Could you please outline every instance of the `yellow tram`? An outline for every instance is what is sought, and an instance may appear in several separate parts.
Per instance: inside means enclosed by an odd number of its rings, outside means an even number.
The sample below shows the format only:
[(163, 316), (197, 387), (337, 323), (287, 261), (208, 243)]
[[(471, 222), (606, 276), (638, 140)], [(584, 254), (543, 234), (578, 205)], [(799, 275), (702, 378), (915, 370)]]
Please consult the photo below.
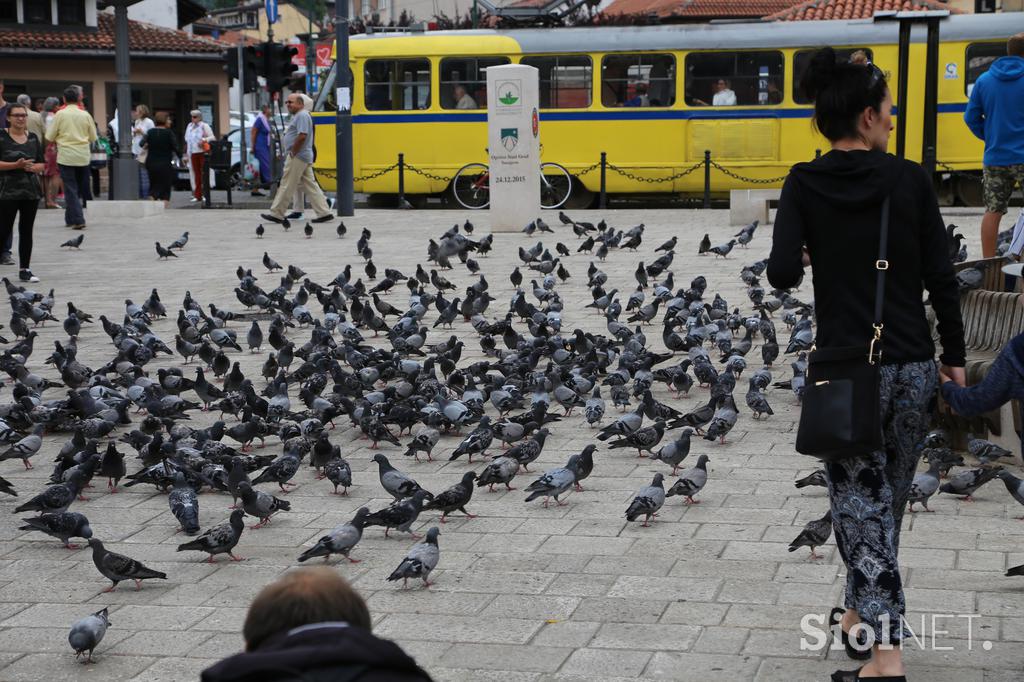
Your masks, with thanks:
[[(796, 87), (814, 49), (828, 44), (850, 55), (858, 49), (889, 74), (895, 97), (898, 56), (897, 23), (859, 20), (628, 27), (447, 31), (357, 36), (351, 42), (355, 192), (390, 195), (398, 193), (398, 173), (390, 169), (404, 153), (407, 197), (450, 194), (450, 180), (464, 164), (486, 160), (486, 67), (512, 62), (534, 65), (540, 72), (542, 158), (565, 167), (573, 177), (574, 192), (570, 205), (587, 205), (599, 187), (599, 173), (594, 171), (603, 151), (614, 170), (606, 175), (609, 194), (677, 193), (697, 194), (703, 191), (703, 170), (681, 174), (701, 162), (707, 149), (716, 163), (710, 183), (715, 193), (756, 186), (778, 186), (791, 164), (812, 158), (826, 143), (811, 124), (812, 108)], [(938, 84), (937, 158), (940, 170), (980, 170), (983, 147), (961, 121), (972, 85), (994, 59), (1005, 54), (1005, 39), (1024, 28), (1024, 15), (1006, 14), (954, 15), (942, 22)], [(907, 157), (921, 160), (926, 36), (922, 26), (912, 31), (908, 91)], [(326, 190), (335, 188), (334, 73), (332, 67), (315, 108), (318, 177)], [(977, 194), (976, 182), (951, 186), (963, 197)], [(775, 178), (766, 185), (751, 182)]]

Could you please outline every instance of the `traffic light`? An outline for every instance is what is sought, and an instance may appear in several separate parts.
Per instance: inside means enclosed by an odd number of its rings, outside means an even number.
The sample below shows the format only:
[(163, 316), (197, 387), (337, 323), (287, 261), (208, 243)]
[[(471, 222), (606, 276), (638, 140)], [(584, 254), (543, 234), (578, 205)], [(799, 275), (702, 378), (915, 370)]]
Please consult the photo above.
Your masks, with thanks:
[[(263, 48), (250, 46), (243, 49), (243, 71), (244, 75), (243, 90), (246, 93), (258, 91), (258, 84), (257, 77), (264, 65)], [(225, 70), (230, 80), (234, 81), (238, 79), (238, 57), (237, 50), (232, 49), (225, 53)]]
[(299, 53), (296, 47), (287, 45), (267, 42), (265, 56), (265, 76), (267, 83), (267, 90), (272, 93), (281, 91), (291, 79), (292, 75), (298, 68), (292, 61), (293, 57)]

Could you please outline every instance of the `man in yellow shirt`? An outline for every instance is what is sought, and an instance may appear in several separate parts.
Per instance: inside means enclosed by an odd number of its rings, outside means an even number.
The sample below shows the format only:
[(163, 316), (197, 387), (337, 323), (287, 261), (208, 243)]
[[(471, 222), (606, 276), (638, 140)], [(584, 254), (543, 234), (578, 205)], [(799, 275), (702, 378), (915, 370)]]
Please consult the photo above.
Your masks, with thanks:
[(64, 186), (65, 202), (65, 221), (67, 226), (76, 229), (84, 229), (86, 225), (82, 210), (81, 197), (89, 198), (89, 184), (90, 146), (97, 138), (96, 124), (92, 116), (85, 109), (80, 107), (81, 92), (78, 86), (71, 85), (64, 92), (65, 106), (57, 112), (46, 132), (47, 141), (55, 142), (57, 146), (57, 163)]

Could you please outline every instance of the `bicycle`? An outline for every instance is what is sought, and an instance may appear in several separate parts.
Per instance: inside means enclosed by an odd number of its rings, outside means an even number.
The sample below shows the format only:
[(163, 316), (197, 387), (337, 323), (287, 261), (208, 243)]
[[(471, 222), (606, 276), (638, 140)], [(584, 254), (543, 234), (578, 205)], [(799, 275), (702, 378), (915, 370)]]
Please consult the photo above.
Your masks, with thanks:
[[(490, 178), (489, 167), (482, 163), (470, 163), (459, 169), (452, 181), (452, 193), (457, 202), (467, 209), (474, 210), (487, 208), (490, 202), (489, 189)], [(572, 190), (572, 177), (566, 169), (558, 163), (546, 162), (540, 165), (541, 197), (541, 207), (545, 209), (555, 209), (561, 207), (568, 199)]]

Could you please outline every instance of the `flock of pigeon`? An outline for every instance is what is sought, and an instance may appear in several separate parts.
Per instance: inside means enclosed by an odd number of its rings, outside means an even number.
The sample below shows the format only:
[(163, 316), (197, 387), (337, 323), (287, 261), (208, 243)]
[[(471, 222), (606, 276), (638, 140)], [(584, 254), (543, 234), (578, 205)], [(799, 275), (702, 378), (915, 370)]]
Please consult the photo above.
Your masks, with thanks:
[[(25, 530), (44, 532), (73, 549), (72, 538), (87, 539), (97, 571), (116, 588), (120, 582), (165, 579), (166, 574), (106, 548), (76, 501), (97, 476), (113, 494), (121, 486), (153, 486), (190, 540), (177, 550), (241, 560), (234, 552), (249, 516), (256, 531), (292, 509), (285, 496), (304, 462), (343, 496), (356, 484), (343, 451), (357, 436), (370, 441), (380, 486), (394, 501), (381, 509), (359, 508), (352, 519), (332, 529), (296, 558), (298, 562), (340, 555), (348, 560), (369, 526), (406, 533), (418, 541), (386, 580), (428, 579), (440, 560), (438, 526), (421, 538), (412, 529), (424, 513), (437, 512), (441, 525), (454, 512), (469, 517), (475, 489), (511, 485), (522, 474), (536, 475), (524, 488), (525, 501), (559, 505), (593, 473), (599, 444), (665, 465), (629, 502), (624, 518), (647, 527), (672, 495), (692, 505), (709, 481), (709, 454), (700, 453), (685, 470), (694, 437), (725, 444), (746, 406), (751, 419), (770, 418), (769, 388), (786, 389), (799, 401), (813, 338), (813, 304), (761, 284), (767, 261), (755, 260), (738, 269), (749, 302), (730, 304), (700, 276), (678, 283), (673, 269), (678, 237), (657, 246), (633, 273), (635, 282), (614, 281), (600, 267), (613, 251), (643, 248), (644, 224), (622, 229), (560, 215), (555, 229), (539, 218), (522, 230), (527, 236), (551, 234), (554, 252), (541, 241), (517, 249), (521, 263), (506, 275), (511, 289), (479, 263), (493, 248), (493, 236), (474, 239), (472, 222), (454, 226), (427, 244), (428, 265), (407, 273), (374, 265), (371, 230), (363, 228), (356, 244), (366, 282), (350, 263), (333, 280), (317, 282), (295, 264), (284, 267), (264, 251), (261, 271), (239, 266), (234, 294), (244, 312), (200, 303), (187, 291), (178, 310), (169, 312), (156, 288), (139, 304), (126, 298), (121, 322), (81, 310), (68, 300), (65, 319), (58, 320), (56, 297), (3, 281), (13, 310), (0, 366), (13, 380), (10, 401), (0, 405), (0, 461), (56, 457), (50, 486), (16, 506)], [(1024, 504), (1024, 482), (990, 463), (1008, 454), (986, 441), (972, 441), (971, 452), (983, 465), (957, 474), (940, 486), (938, 478), (962, 463), (937, 430), (924, 445), (929, 469), (915, 478), (911, 509), (938, 491), (968, 496), (993, 477), (1001, 478), (1016, 500)], [(551, 471), (532, 472), (550, 434), (578, 408), (597, 440)], [(584, 313), (602, 316), (603, 334), (563, 325), (565, 281), (584, 280), (592, 298)], [(465, 461), (467, 469), (444, 490), (427, 491), (410, 473), (416, 462), (436, 456)], [(68, 640), (89, 662), (110, 621), (105, 608), (74, 623)], [(82, 325), (98, 323), (110, 340), (109, 363), (94, 369), (76, 359)], [(704, 235), (697, 252), (731, 265), (734, 247), (750, 245), (759, 226), (756, 221), (719, 246)], [(200, 494), (230, 494), (236, 506), (227, 520), (204, 529), (199, 522)], [(60, 321), (67, 336), (44, 360), (35, 351), (36, 325)], [(791, 546), (817, 548), (831, 536), (830, 514), (808, 524)], [(655, 397), (661, 385), (676, 398), (707, 389), (696, 408), (684, 411)], [(259, 376), (246, 375), (232, 353), (266, 353)], [(155, 243), (158, 260), (178, 259), (190, 240), (187, 232), (166, 247)], [(441, 273), (462, 265), (476, 280), (462, 292)], [(42, 452), (43, 432), (69, 435), (58, 453)], [(776, 382), (772, 374), (780, 355), (793, 356), (791, 378)], [(187, 423), (196, 411), (216, 412), (218, 419), (202, 429)], [(471, 328), (481, 349), (475, 362), (462, 361)], [(824, 472), (816, 471), (795, 486), (825, 485)], [(173, 343), (164, 341), (153, 329), (175, 324)], [(172, 367), (146, 368), (161, 354), (176, 359)], [(12, 484), (0, 476), (0, 492), (21, 497)], [(253, 454), (251, 448), (269, 441), (275, 454)], [(776, 320), (788, 331), (789, 339), (779, 344)], [(734, 394), (742, 376), (748, 383), (741, 401)], [(391, 461), (403, 455), (410, 466), (396, 467)], [(498, 290), (512, 295), (500, 309)], [(61, 247), (80, 248), (81, 235)], [(280, 276), (274, 289), (259, 281)], [(661, 337), (649, 340), (645, 330), (654, 327)], [(46, 377), (33, 370), (51, 364)]]

